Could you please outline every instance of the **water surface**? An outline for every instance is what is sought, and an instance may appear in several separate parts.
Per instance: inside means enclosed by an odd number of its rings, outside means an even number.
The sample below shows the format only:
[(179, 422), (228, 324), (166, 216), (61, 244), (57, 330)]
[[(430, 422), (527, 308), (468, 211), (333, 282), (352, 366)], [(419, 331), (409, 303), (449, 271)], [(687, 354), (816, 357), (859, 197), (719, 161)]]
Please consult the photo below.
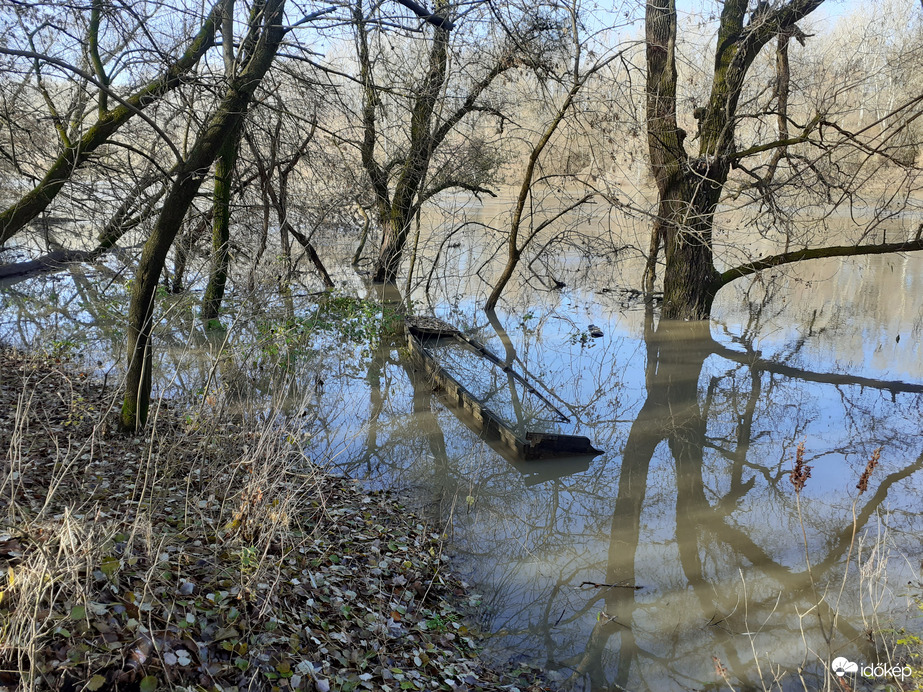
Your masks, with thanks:
[[(465, 357), (453, 366), (519, 427), (559, 429), (588, 436), (605, 453), (594, 459), (511, 463), (464, 425), (406, 360), (400, 341), (382, 337), (377, 344), (328, 333), (298, 334), (291, 320), (315, 314), (318, 300), (305, 289), (283, 302), (239, 300), (227, 333), (205, 335), (188, 300), (164, 298), (167, 314), (159, 329), (159, 393), (191, 399), (213, 390), (257, 402), (284, 395), (304, 422), (309, 456), (335, 470), (408, 494), (449, 539), (456, 567), (482, 598), (481, 626), (491, 634), (486, 654), (503, 661), (531, 660), (585, 690), (727, 688), (715, 669), (717, 664), (735, 687), (821, 688), (833, 684), (827, 666), (836, 655), (871, 664), (887, 656), (866, 635), (896, 625), (920, 629), (909, 600), (920, 597), (923, 364), (923, 259), (878, 257), (846, 262), (813, 262), (772, 280), (765, 278), (721, 292), (710, 323), (663, 322), (619, 291), (616, 272), (571, 278), (565, 291), (515, 291), (506, 312), (489, 321), (459, 287), (436, 300), (435, 312), (476, 336), (525, 377), (570, 419), (562, 425), (502, 371)], [(20, 282), (3, 290), (1, 337), (4, 341), (66, 351), (117, 383), (123, 336), (125, 283), (102, 266)], [(800, 495), (788, 477), (800, 443), (812, 474)], [(855, 487), (875, 449), (882, 457), (864, 494)], [(277, 375), (283, 362), (293, 364), (298, 375), (280, 394)], [(602, 329), (602, 338), (589, 336), (590, 323)]]

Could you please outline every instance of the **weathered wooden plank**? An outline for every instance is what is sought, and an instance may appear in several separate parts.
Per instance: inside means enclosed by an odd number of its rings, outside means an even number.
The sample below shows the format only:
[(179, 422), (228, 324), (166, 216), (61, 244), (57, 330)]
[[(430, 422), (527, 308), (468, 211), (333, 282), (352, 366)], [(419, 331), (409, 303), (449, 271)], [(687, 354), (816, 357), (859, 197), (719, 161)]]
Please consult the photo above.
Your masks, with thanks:
[(409, 316), (405, 318), (405, 323), (408, 331), (423, 340), (430, 338), (438, 338), (446, 336), (456, 336), (460, 334), (460, 330), (448, 323), (437, 318), (425, 316)]

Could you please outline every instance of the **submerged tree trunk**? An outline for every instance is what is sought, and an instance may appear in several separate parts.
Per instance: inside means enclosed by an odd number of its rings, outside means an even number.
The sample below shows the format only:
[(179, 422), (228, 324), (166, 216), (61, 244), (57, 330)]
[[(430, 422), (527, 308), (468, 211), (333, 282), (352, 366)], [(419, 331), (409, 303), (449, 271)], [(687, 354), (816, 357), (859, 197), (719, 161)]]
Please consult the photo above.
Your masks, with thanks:
[(292, 226), (287, 220), (282, 220), (282, 225), (283, 231), (292, 235), (302, 246), (320, 276), (323, 283), (326, 289), (333, 289), (335, 285), (315, 248), (309, 238)]
[(390, 216), (386, 223), (382, 223), (382, 241), (373, 274), (373, 281), (380, 283), (396, 283), (403, 254), (410, 228), (410, 218), (399, 210), (395, 210)]
[(713, 216), (729, 166), (710, 166), (703, 160), (690, 159), (684, 146), (686, 132), (677, 125), (676, 106), (677, 78), (675, 48), (677, 26), (675, 0), (669, 0), (661, 4), (648, 3), (646, 20), (648, 73), (646, 86), (648, 141), (653, 171), (659, 194), (658, 216), (652, 228), (651, 248), (645, 273), (645, 290), (652, 291), (657, 253), (663, 247), (665, 259), (663, 316), (667, 318), (701, 319), (708, 316), (714, 296), (711, 286), (717, 275), (713, 260), (712, 233)]
[(662, 316), (669, 319), (702, 319), (708, 317), (717, 288), (715, 283), (718, 276), (714, 263), (712, 236), (713, 218), (726, 173), (706, 171), (701, 175), (691, 176), (687, 173), (669, 181), (661, 190), (661, 200), (659, 212), (666, 269), (663, 282), (664, 292)]
[(368, 236), (371, 223), (368, 214), (363, 206), (357, 201), (358, 210), (363, 220), (363, 227), (360, 236), (360, 242), (353, 256), (351, 264), (354, 267), (359, 265), (361, 258)]
[(374, 281), (392, 283), (396, 281), (401, 261), (416, 209), (417, 199), (424, 181), (435, 144), (433, 140), (432, 124), (435, 108), (447, 76), (448, 62), (449, 31), (443, 28), (436, 28), (432, 43), (427, 74), (416, 96), (411, 114), (409, 148), (388, 207), (388, 197), (379, 195), (378, 205), (382, 223), (382, 241), (374, 273)]

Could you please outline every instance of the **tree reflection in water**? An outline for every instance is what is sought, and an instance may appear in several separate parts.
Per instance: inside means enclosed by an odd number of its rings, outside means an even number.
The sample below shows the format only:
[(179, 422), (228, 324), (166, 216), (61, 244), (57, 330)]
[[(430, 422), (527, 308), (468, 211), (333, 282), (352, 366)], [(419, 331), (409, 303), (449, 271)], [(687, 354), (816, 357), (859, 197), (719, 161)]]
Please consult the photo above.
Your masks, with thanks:
[[(799, 668), (811, 689), (825, 686), (826, 662), (841, 654), (874, 664), (882, 654), (872, 650), (865, 629), (879, 625), (869, 615), (886, 611), (901, 596), (882, 592), (880, 603), (869, 601), (878, 583), (862, 535), (887, 526), (897, 551), (919, 551), (920, 511), (920, 385), (811, 370), (799, 339), (771, 360), (758, 352), (759, 313), (733, 338), (713, 339), (708, 323), (656, 323), (649, 313), (634, 327), (620, 328), (617, 315), (604, 327), (608, 337), (589, 343), (574, 337), (575, 313), (558, 309), (507, 322), (464, 314), (459, 318), (482, 324), (478, 334), (504, 361), (549, 387), (549, 396), (606, 455), (580, 464), (509, 464), (476, 438), (440, 401), (402, 356), (400, 341), (383, 338), (376, 348), (357, 354), (323, 346), (311, 351), (282, 389), (269, 371), (253, 367), (258, 353), (256, 319), (235, 321), (226, 339), (208, 340), (188, 314), (161, 332), (164, 374), (173, 394), (192, 396), (209, 385), (245, 398), (286, 398), (305, 418), (311, 457), (373, 484), (408, 491), (432, 510), (433, 530), (450, 530), (458, 566), (485, 596), (484, 628), (494, 632), (488, 652), (502, 658), (528, 657), (575, 679), (578, 689), (696, 689), (717, 684), (712, 656), (717, 656), (735, 685), (757, 687), (783, 674), (782, 687), (800, 688)], [(90, 339), (92, 354), (117, 353), (121, 339), (102, 282), (75, 275), (66, 283), (50, 277), (5, 292), (3, 339), (35, 344), (51, 338)], [(810, 571), (789, 472), (796, 445), (804, 439), (814, 473), (801, 497)], [(860, 497), (854, 487), (873, 448), (884, 448), (869, 491)], [(490, 387), (509, 387), (515, 416), (528, 418), (517, 384), (500, 372)], [(53, 290), (61, 297), (51, 312), (45, 298)], [(891, 573), (890, 583), (907, 582), (903, 573)], [(858, 559), (870, 569), (859, 579)], [(288, 303), (281, 320), (299, 309)], [(853, 543), (853, 501), (858, 539)]]
[[(474, 579), (489, 583), (494, 613), (485, 626), (501, 634), (492, 650), (499, 655), (541, 650), (546, 666), (568, 672), (586, 689), (685, 689), (715, 683), (714, 655), (737, 684), (759, 688), (779, 676), (782, 687), (820, 689), (831, 682), (825, 663), (844, 653), (865, 661), (878, 661), (862, 616), (851, 506), (855, 497), (855, 531), (873, 530), (886, 502), (913, 507), (913, 499), (890, 492), (923, 468), (923, 455), (902, 464), (900, 457), (877, 475), (875, 492), (857, 497), (858, 469), (843, 467), (844, 456), (862, 465), (872, 447), (885, 443), (897, 454), (908, 420), (885, 422), (878, 404), (899, 397), (911, 422), (919, 411), (919, 385), (800, 370), (725, 347), (712, 340), (709, 323), (654, 321), (648, 313), (645, 323), (645, 398), (627, 432), (620, 453), (578, 480), (558, 479), (539, 492), (513, 498), (486, 482), (486, 508), (461, 539)], [(810, 432), (824, 413), (799, 400), (805, 382), (838, 387), (848, 428), (871, 434), (847, 449), (841, 438), (817, 439)], [(809, 433), (808, 447), (819, 476), (802, 497), (810, 570), (788, 475), (795, 444)], [(599, 524), (607, 479), (614, 485), (608, 530)], [(522, 551), (510, 560), (503, 557), (518, 541)], [(605, 533), (608, 537), (604, 563), (598, 558)], [(767, 450), (781, 446), (782, 454), (766, 457)], [(668, 456), (657, 456), (665, 441)]]

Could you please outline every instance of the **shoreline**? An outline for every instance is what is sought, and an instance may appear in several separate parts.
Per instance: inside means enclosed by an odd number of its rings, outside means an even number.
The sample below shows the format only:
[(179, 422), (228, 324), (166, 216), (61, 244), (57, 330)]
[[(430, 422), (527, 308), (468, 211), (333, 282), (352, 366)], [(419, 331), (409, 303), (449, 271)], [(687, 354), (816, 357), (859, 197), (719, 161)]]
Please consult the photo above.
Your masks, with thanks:
[(167, 685), (210, 690), (553, 690), (540, 672), (520, 665), (515, 671), (495, 670), (478, 657), (480, 639), (462, 613), (478, 601), (447, 567), (441, 530), (406, 508), (392, 492), (363, 490), (359, 482), (331, 475), (312, 465), (295, 431), (276, 424), (222, 420), (220, 408), (187, 409), (162, 406), (149, 429), (136, 436), (115, 432), (116, 393), (62, 360), (0, 348), (0, 440), (6, 455), (0, 475), (0, 572), (0, 625), (7, 633), (0, 645), (0, 685), (36, 689), (135, 689), (151, 692)]

